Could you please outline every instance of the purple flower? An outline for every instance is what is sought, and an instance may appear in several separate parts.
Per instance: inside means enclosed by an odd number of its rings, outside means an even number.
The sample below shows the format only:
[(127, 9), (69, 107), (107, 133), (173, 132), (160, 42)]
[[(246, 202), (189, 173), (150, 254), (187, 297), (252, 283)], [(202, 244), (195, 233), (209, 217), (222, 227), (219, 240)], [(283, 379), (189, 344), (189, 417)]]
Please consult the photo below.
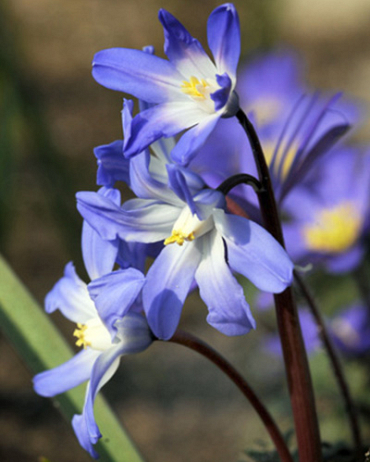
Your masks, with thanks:
[[(102, 436), (95, 421), (93, 410), (94, 402), (98, 391), (112, 376), (118, 367), (120, 356), (136, 353), (145, 350), (151, 343), (153, 339), (146, 320), (137, 310), (136, 304), (145, 280), (142, 272), (134, 268), (112, 271), (118, 252), (118, 240), (103, 240), (85, 221), (83, 229), (82, 244), (85, 266), (93, 281), (87, 285), (77, 275), (72, 263), (67, 264), (63, 276), (48, 294), (45, 300), (45, 309), (49, 313), (59, 309), (65, 317), (77, 324), (73, 334), (77, 338), (76, 345), (82, 347), (82, 351), (65, 363), (51, 370), (37, 374), (34, 378), (34, 390), (42, 396), (51, 397), (64, 392), (86, 381), (88, 382), (84, 407), (81, 415), (75, 415), (72, 422), (75, 433), (82, 447), (89, 452), (92, 457), (97, 458), (98, 454), (93, 447)], [(103, 188), (97, 195), (115, 203), (119, 196), (118, 192)]]
[(329, 157), (320, 163), (320, 169), (312, 180), (311, 184), (296, 188), (293, 194), (286, 199), (285, 210), (290, 215), (290, 220), (284, 227), (288, 251), (294, 260), (304, 265), (311, 262), (323, 263), (328, 271), (335, 272), (350, 271), (358, 265), (364, 255), (365, 249), (363, 239), (368, 231), (370, 206), (369, 207), (370, 184), (370, 155), (358, 149), (341, 147), (334, 150)]
[(106, 240), (123, 239), (127, 241), (150, 243), (164, 241), (164, 247), (149, 270), (143, 292), (143, 303), (150, 327), (158, 338), (169, 339), (177, 328), (184, 301), (195, 279), (202, 297), (209, 308), (208, 323), (227, 335), (239, 335), (248, 332), (255, 324), (242, 290), (231, 272), (234, 271), (248, 277), (259, 289), (274, 292), (281, 292), (291, 283), (293, 266), (284, 250), (267, 231), (255, 223), (245, 218), (227, 213), (224, 196), (218, 191), (207, 189), (199, 176), (185, 168), (170, 164), (165, 167), (165, 155), (162, 162), (153, 156), (149, 163), (149, 154), (145, 152), (130, 160), (130, 186), (139, 198), (127, 201), (121, 208), (106, 197), (90, 192), (77, 193), (78, 209), (88, 223)]
[(101, 84), (111, 89), (128, 93), (152, 105), (133, 119), (129, 135), (125, 140), (125, 155), (130, 157), (139, 153), (159, 138), (172, 136), (186, 129), (191, 128), (182, 137), (172, 152), (173, 159), (185, 165), (192, 158), (196, 150), (202, 145), (213, 129), (220, 118), (234, 115), (238, 109), (238, 99), (234, 91), (236, 80), (236, 70), (240, 52), (240, 32), (238, 16), (234, 6), (228, 3), (216, 8), (211, 14), (208, 20), (208, 43), (214, 57), (214, 63), (208, 56), (199, 42), (193, 38), (180, 22), (164, 9), (160, 10), (159, 19), (164, 29), (165, 41), (164, 49), (169, 61), (160, 58), (147, 51), (117, 48), (100, 51), (95, 56), (93, 62), (93, 76)]

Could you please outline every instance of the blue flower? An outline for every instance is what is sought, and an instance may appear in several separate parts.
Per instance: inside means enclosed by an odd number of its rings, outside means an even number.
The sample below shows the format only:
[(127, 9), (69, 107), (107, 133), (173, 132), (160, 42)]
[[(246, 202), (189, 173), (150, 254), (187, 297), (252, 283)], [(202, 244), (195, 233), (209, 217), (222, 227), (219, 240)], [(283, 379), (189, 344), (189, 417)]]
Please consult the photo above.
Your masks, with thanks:
[(320, 170), (307, 178), (307, 184), (296, 188), (293, 195), (287, 197), (285, 204), (285, 211), (289, 216), (289, 220), (284, 227), (288, 251), (294, 260), (304, 265), (311, 262), (316, 262), (324, 265), (328, 271), (339, 273), (353, 270), (361, 261), (366, 250), (364, 240), (369, 228), (370, 209), (369, 205), (370, 183), (370, 159), (369, 152), (363, 153), (361, 149), (343, 147), (339, 147), (334, 149), (330, 156), (320, 163)]
[(200, 177), (185, 168), (172, 164), (166, 166), (153, 156), (154, 168), (150, 170), (149, 154), (144, 152), (130, 160), (130, 186), (139, 197), (128, 201), (120, 207), (105, 197), (92, 192), (81, 192), (77, 194), (78, 208), (81, 214), (103, 239), (112, 240), (119, 238), (128, 241), (147, 243), (164, 241), (164, 247), (149, 270), (143, 290), (143, 303), (150, 327), (158, 338), (169, 339), (177, 328), (184, 301), (195, 280), (199, 287), (201, 296), (209, 308), (208, 323), (226, 335), (242, 335), (256, 326), (241, 288), (231, 271), (239, 273), (250, 279), (259, 289), (274, 292), (281, 292), (291, 283), (293, 266), (285, 251), (265, 229), (248, 219), (227, 213), (225, 199), (220, 192), (208, 189)]
[[(143, 351), (150, 345), (153, 339), (146, 320), (141, 314), (132, 311), (139, 309), (136, 304), (145, 280), (142, 272), (134, 268), (111, 271), (117, 258), (119, 249), (118, 240), (108, 241), (102, 239), (85, 221), (83, 231), (82, 244), (85, 266), (93, 281), (87, 285), (78, 277), (72, 263), (66, 265), (64, 275), (47, 295), (45, 302), (45, 309), (49, 313), (59, 309), (65, 317), (77, 324), (73, 334), (77, 338), (76, 345), (84, 348), (78, 354), (65, 363), (51, 370), (37, 374), (34, 378), (34, 390), (42, 396), (51, 397), (64, 392), (86, 381), (88, 382), (84, 407), (81, 415), (75, 415), (72, 422), (75, 433), (82, 447), (96, 459), (98, 455), (93, 446), (102, 435), (95, 421), (93, 410), (94, 401), (99, 390), (112, 376), (118, 367), (120, 356)], [(115, 203), (119, 195), (110, 190), (104, 189), (97, 194)]]
[(171, 153), (174, 160), (186, 165), (194, 155), (195, 151), (203, 144), (221, 117), (234, 116), (238, 109), (238, 99), (234, 90), (236, 82), (236, 70), (240, 52), (240, 31), (238, 15), (233, 4), (224, 4), (213, 11), (208, 20), (208, 43), (214, 57), (214, 63), (208, 56), (199, 42), (193, 38), (180, 22), (164, 9), (160, 10), (159, 19), (164, 28), (165, 42), (164, 46), (168, 61), (153, 55), (147, 50), (143, 51), (123, 48), (115, 48), (101, 51), (96, 54), (93, 61), (93, 76), (101, 84), (111, 89), (128, 93), (146, 102), (151, 103), (150, 107), (138, 114), (132, 121), (130, 136), (126, 137), (124, 147), (126, 156), (130, 157), (139, 153), (160, 137), (169, 137), (189, 128)]

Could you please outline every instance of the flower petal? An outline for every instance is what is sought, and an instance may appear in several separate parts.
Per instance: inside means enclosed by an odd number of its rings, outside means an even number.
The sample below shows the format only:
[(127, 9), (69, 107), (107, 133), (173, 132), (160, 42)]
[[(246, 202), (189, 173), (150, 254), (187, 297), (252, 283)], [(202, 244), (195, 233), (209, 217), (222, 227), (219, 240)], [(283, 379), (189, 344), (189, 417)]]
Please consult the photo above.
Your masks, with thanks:
[(94, 148), (94, 154), (97, 159), (98, 166), (97, 175), (97, 184), (100, 185), (113, 187), (116, 181), (122, 181), (129, 185), (129, 162), (123, 155), (123, 140), (118, 140), (106, 145), (102, 145)]
[(125, 315), (134, 303), (140, 292), (145, 281), (144, 275), (139, 271), (133, 268), (121, 270), (115, 271), (91, 282), (88, 286), (89, 294), (94, 302), (100, 317), (112, 335), (112, 341), (116, 335), (117, 329), (115, 323)]
[(194, 127), (188, 130), (180, 139), (171, 153), (172, 160), (186, 167), (195, 156), (197, 151), (204, 143), (216, 125), (221, 116), (218, 112), (208, 116), (202, 120)]
[(75, 415), (72, 420), (72, 425), (80, 444), (85, 450), (89, 452), (92, 457), (97, 458), (98, 456), (97, 452), (93, 449), (93, 445), (97, 443), (98, 439), (102, 437), (98, 427), (95, 421), (93, 409), (95, 399), (97, 394), (104, 384), (108, 382), (117, 369), (119, 364), (119, 358), (123, 353), (123, 348), (121, 343), (101, 353), (95, 362), (91, 374), (91, 379), (88, 385), (86, 393), (85, 402), (82, 415)]
[(209, 17), (207, 27), (208, 43), (214, 57), (219, 74), (226, 72), (235, 80), (236, 70), (240, 55), (240, 29), (239, 18), (236, 9), (231, 3), (227, 3), (216, 8)]
[(46, 397), (53, 397), (77, 386), (89, 379), (94, 362), (101, 353), (102, 352), (88, 348), (78, 353), (68, 361), (59, 366), (36, 375), (33, 379), (34, 388), (37, 394)]
[[(103, 275), (111, 272), (115, 263), (118, 252), (119, 243), (117, 239), (112, 241), (102, 239), (96, 231), (84, 220), (82, 231), (82, 238), (81, 242), (82, 246), (82, 251), (85, 267), (89, 275), (91, 280), (98, 278)], [(120, 204), (121, 198), (120, 193), (118, 190), (110, 188), (101, 188), (97, 193), (108, 198), (118, 205)]]
[(213, 77), (216, 73), (216, 69), (210, 58), (205, 52), (202, 46), (197, 39), (193, 38), (181, 23), (177, 19), (164, 9), (159, 10), (159, 19), (163, 26), (165, 39), (164, 49), (166, 54), (171, 62), (184, 77), (187, 81), (192, 75), (199, 79)]
[(131, 126), (131, 135), (125, 139), (124, 146), (124, 153), (126, 157), (131, 157), (138, 154), (159, 138), (173, 136), (185, 129), (197, 124), (209, 115), (203, 110), (194, 101), (188, 101), (177, 101), (165, 103), (154, 106), (138, 114), (133, 118)]
[(147, 315), (149, 326), (157, 337), (166, 340), (172, 337), (177, 327), (180, 317), (183, 304), (193, 281), (196, 269), (201, 259), (201, 254), (195, 242), (185, 242), (181, 247), (176, 244), (171, 244), (164, 248), (149, 270), (147, 276), (147, 281), (143, 289), (143, 301), (144, 309)]
[(96, 310), (94, 304), (90, 298), (88, 293), (86, 284), (77, 276), (73, 263), (71, 262), (65, 266), (64, 275), (54, 286), (45, 299), (45, 309), (47, 313), (53, 312), (58, 308), (66, 318), (76, 323), (84, 323), (88, 320), (96, 316)]
[(207, 318), (207, 322), (218, 330), (226, 335), (232, 336), (245, 334), (255, 327), (255, 321), (250, 311), (248, 303), (246, 302), (243, 290), (232, 274), (225, 260), (225, 247), (221, 235), (215, 230), (201, 238), (203, 258), (195, 274), (195, 278), (199, 287), (200, 295), (208, 307), (209, 313)]
[(77, 208), (86, 221), (96, 230), (103, 239), (114, 240), (117, 236), (125, 240), (141, 242), (147, 243), (160, 241), (166, 238), (171, 232), (173, 225), (180, 213), (181, 209), (154, 201), (142, 199), (133, 199), (125, 203), (125, 209), (120, 208), (110, 201), (92, 192), (80, 192), (76, 194), (77, 200)]
[(130, 94), (149, 103), (161, 103), (171, 100), (178, 100), (183, 98), (182, 93), (180, 88), (182, 77), (171, 63), (163, 59), (144, 51), (124, 48), (113, 48), (100, 51), (94, 56), (92, 74), (96, 81), (105, 87)]
[(159, 179), (164, 181), (157, 180), (149, 169), (149, 162), (151, 167), (152, 162), (155, 158), (150, 155), (148, 151), (144, 151), (130, 160), (130, 169), (131, 187), (134, 192), (139, 198), (148, 199), (156, 199), (163, 202), (181, 207), (183, 205), (181, 201), (169, 188), (167, 184), (167, 171), (165, 177)]
[(216, 227), (226, 241), (229, 263), (232, 270), (238, 272), (246, 277), (261, 290), (268, 292), (279, 293), (291, 284), (293, 275), (292, 274), (294, 267), (286, 252), (278, 242), (263, 228), (257, 224), (245, 218), (234, 215), (226, 215), (223, 210), (218, 209), (214, 213), (214, 218)]

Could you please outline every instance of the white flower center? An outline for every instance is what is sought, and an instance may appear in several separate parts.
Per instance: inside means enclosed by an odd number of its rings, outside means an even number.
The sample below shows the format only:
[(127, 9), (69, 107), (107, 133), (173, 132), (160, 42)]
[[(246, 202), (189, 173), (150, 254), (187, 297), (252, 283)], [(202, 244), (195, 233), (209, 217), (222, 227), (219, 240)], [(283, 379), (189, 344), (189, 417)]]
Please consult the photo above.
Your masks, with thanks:
[(181, 87), (181, 91), (189, 96), (193, 101), (197, 102), (200, 107), (206, 112), (211, 113), (215, 113), (215, 104), (210, 95), (222, 87), (217, 84), (216, 80), (208, 78), (206, 79), (203, 78), (199, 80), (197, 77), (191, 76), (189, 81), (183, 81)]
[(89, 347), (96, 350), (104, 351), (112, 346), (111, 336), (109, 332), (105, 326), (102, 322), (98, 316), (87, 321), (85, 325), (78, 323), (77, 325), (77, 329), (73, 332), (73, 336), (77, 337), (76, 345), (85, 349)]
[(192, 241), (197, 238), (205, 234), (210, 231), (214, 227), (214, 223), (212, 215), (205, 220), (199, 220), (195, 214), (193, 215), (189, 207), (185, 206), (180, 215), (176, 221), (172, 230), (172, 234), (164, 241), (164, 245), (175, 243), (179, 245), (183, 245), (184, 241)]

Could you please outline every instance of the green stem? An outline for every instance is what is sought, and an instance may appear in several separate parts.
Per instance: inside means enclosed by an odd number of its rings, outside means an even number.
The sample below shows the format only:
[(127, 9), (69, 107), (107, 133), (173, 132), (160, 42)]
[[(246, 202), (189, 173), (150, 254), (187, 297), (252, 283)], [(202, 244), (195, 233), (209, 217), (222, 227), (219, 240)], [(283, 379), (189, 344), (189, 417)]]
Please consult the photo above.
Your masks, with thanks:
[[(276, 309), (277, 323), (281, 341), (296, 432), (299, 457), (300, 462), (318, 462), (322, 461), (320, 436), (312, 383), (309, 368), (306, 350), (303, 341), (296, 305), (291, 288), (287, 288), (284, 292), (274, 295)], [(239, 110), (236, 116), (247, 134), (255, 160), (259, 178), (262, 188), (258, 195), (261, 212), (265, 227), (284, 248), (285, 248), (281, 225), (268, 169), (260, 142), (253, 126), (242, 110)]]
[(248, 383), (231, 364), (216, 351), (204, 342), (191, 334), (178, 330), (168, 342), (176, 343), (185, 346), (200, 354), (209, 360), (219, 368), (239, 389), (249, 401), (260, 417), (265, 427), (274, 443), (282, 462), (293, 462), (292, 457), (280, 432), (275, 422), (270, 414)]

